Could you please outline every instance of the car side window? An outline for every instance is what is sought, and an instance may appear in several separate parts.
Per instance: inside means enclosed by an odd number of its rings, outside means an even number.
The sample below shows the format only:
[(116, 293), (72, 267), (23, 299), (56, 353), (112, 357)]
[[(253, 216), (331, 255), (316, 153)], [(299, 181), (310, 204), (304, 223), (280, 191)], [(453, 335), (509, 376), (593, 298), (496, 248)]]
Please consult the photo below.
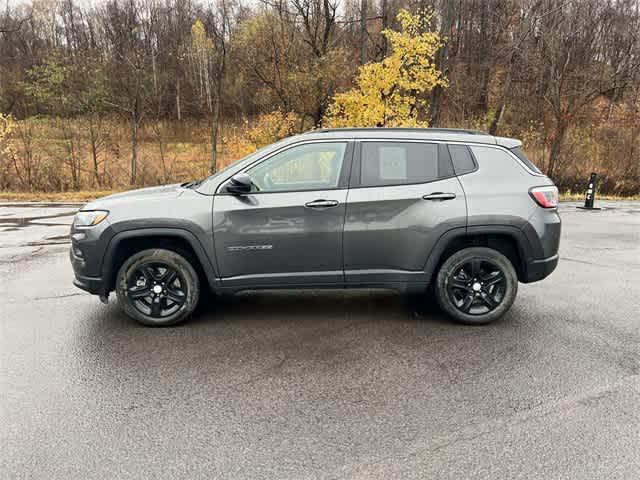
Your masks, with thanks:
[(460, 175), (475, 170), (476, 166), (472, 155), (469, 149), (466, 145), (459, 145), (449, 144), (448, 147), (451, 157), (456, 175)]
[(338, 187), (347, 146), (347, 142), (318, 142), (294, 146), (272, 156), (246, 172), (250, 176), (256, 190), (262, 192), (315, 190), (332, 189)]
[(432, 143), (392, 141), (385, 142), (362, 142), (361, 147), (360, 183), (362, 187), (425, 183), (452, 176), (453, 172), (449, 161), (439, 161), (438, 144)]

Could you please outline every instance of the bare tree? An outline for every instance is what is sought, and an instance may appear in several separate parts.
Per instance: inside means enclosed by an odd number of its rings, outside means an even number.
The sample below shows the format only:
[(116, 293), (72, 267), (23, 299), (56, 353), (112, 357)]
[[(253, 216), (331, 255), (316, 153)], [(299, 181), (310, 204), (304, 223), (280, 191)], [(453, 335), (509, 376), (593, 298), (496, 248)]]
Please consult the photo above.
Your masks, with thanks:
[(189, 56), (192, 67), (193, 84), (197, 86), (200, 102), (207, 110), (210, 120), (210, 140), (211, 150), (209, 167), (212, 174), (217, 168), (217, 152), (221, 112), (223, 97), (222, 91), (227, 59), (227, 40), (229, 24), (229, 9), (225, 0), (221, 0), (217, 13), (208, 15), (204, 23), (198, 19), (192, 27), (191, 32), (192, 38)]
[[(430, 110), (419, 113), (434, 126), (482, 127), (491, 133), (526, 137), (532, 155), (563, 188), (574, 188), (574, 179), (588, 163), (624, 178), (602, 185), (614, 192), (632, 192), (639, 185), (637, 137), (638, 87), (640, 83), (640, 0), (381, 0), (319, 0), (217, 0), (205, 3), (192, 0), (106, 0), (100, 3), (74, 0), (20, 1), (0, 0), (0, 111), (18, 122), (12, 137), (14, 154), (0, 153), (0, 169), (12, 175), (1, 180), (2, 188), (81, 188), (87, 183), (95, 187), (143, 184), (153, 179), (166, 182), (202, 169), (216, 170), (226, 160), (226, 153), (245, 149), (231, 143), (221, 154), (221, 128), (228, 125), (234, 132), (262, 127), (253, 123), (269, 118), (291, 118), (298, 131), (321, 123), (335, 92), (351, 89), (358, 65), (388, 56), (383, 29), (394, 29), (399, 8), (433, 12), (430, 28), (438, 30), (444, 43), (435, 60), (448, 79), (448, 86), (431, 91)], [(198, 145), (202, 130), (211, 153), (202, 167)], [(203, 27), (199, 38), (191, 28), (199, 21)]]
[[(549, 151), (547, 171), (551, 177), (556, 171), (568, 129), (587, 106), (599, 96), (610, 96), (619, 94), (619, 89), (628, 84), (628, 79), (637, 77), (640, 61), (637, 56), (638, 42), (637, 30), (620, 43), (614, 41), (619, 28), (619, 22), (626, 18), (612, 8), (613, 4), (603, 3), (597, 0), (585, 0), (581, 2), (568, 2), (560, 8), (553, 9), (550, 2), (545, 2), (549, 14), (540, 17), (535, 37), (539, 45), (537, 52), (540, 60), (539, 77), (545, 86), (544, 98), (550, 109), (554, 123)], [(613, 43), (624, 52), (623, 56), (611, 55), (606, 47)]]

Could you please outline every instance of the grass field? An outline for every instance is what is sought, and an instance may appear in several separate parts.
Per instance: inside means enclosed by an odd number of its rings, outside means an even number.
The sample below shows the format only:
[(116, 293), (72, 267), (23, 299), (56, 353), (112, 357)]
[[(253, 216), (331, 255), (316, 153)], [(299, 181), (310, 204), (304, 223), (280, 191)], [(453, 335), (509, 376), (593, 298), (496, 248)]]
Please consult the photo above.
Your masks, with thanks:
[[(0, 148), (0, 194), (6, 199), (86, 199), (101, 195), (103, 191), (120, 191), (132, 188), (131, 147), (128, 126), (120, 117), (108, 117), (99, 122), (92, 138), (89, 119), (32, 118), (16, 122), (13, 132)], [(568, 137), (566, 152), (559, 159), (552, 177), (567, 199), (581, 199), (590, 173), (598, 172), (598, 191), (606, 194), (638, 196), (640, 192), (639, 150), (626, 148), (635, 144), (632, 133), (626, 131), (610, 133), (598, 130), (589, 133), (575, 128)], [(209, 171), (210, 145), (206, 122), (194, 120), (182, 122), (165, 120), (156, 122), (148, 121), (138, 131), (136, 172), (133, 181), (137, 187), (183, 182), (207, 176)], [(302, 125), (296, 115), (274, 112), (243, 121), (227, 122), (221, 131), (217, 148), (217, 167), (222, 168), (263, 146), (311, 127)], [(548, 142), (539, 129), (522, 133), (505, 129), (504, 134), (522, 138), (527, 154), (543, 171), (548, 172)]]

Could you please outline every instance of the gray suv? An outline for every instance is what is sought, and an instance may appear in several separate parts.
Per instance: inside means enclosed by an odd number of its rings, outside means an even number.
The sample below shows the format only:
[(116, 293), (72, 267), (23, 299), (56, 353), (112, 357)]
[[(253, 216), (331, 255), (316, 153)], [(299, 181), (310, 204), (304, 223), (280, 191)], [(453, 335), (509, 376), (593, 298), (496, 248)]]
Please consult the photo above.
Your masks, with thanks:
[(295, 288), (392, 288), (406, 293), (431, 294), (444, 311), (459, 322), (482, 325), (502, 316), (513, 304), (519, 282), (533, 282), (547, 277), (557, 266), (560, 231), (557, 187), (520, 151), (521, 141), (468, 130), (438, 129), (322, 129), (287, 138), (255, 152), (202, 181), (142, 189), (110, 196), (86, 204), (76, 216), (71, 229), (71, 261), (75, 274), (75, 285), (105, 300), (114, 289), (124, 312), (145, 325), (158, 326), (175, 324), (187, 318), (203, 296), (252, 289)]

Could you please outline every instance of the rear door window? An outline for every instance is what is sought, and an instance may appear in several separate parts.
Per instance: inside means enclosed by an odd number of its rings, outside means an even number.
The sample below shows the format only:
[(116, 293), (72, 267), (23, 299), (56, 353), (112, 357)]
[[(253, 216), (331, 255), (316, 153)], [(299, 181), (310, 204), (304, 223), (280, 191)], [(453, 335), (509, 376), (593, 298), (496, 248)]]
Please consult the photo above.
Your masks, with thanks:
[(439, 161), (438, 144), (432, 143), (394, 141), (382, 142), (375, 142), (361, 142), (360, 181), (361, 186), (383, 186), (409, 184), (426, 183), (442, 178), (447, 178), (454, 174), (449, 160)]

